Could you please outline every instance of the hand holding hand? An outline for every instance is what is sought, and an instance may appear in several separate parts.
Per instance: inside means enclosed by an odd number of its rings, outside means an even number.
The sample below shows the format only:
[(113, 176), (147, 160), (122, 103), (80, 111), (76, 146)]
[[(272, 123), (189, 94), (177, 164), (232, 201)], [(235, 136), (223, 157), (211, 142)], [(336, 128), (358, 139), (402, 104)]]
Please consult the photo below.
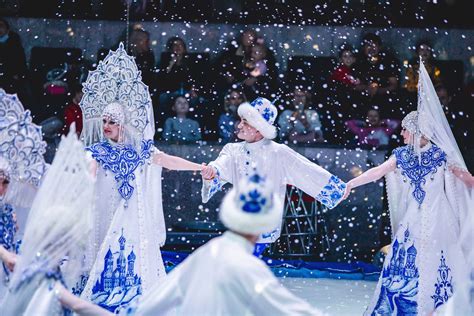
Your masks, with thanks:
[(216, 175), (216, 170), (211, 166), (204, 166), (201, 171), (201, 173), (202, 177), (206, 180), (212, 180)]
[(349, 181), (347, 184), (345, 192), (343, 197), (343, 201), (344, 199), (345, 201), (350, 194), (353, 187), (352, 183)]

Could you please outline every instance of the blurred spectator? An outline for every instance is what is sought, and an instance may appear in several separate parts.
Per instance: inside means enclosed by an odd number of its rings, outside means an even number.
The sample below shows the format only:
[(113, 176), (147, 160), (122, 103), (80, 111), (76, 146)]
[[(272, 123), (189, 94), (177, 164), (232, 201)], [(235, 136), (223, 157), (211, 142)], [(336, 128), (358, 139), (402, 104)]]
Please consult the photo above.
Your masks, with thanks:
[(138, 67), (138, 68), (141, 71), (143, 82), (150, 87), (150, 92), (153, 92), (155, 87), (155, 58), (152, 48), (151, 50), (150, 36), (149, 32), (145, 31), (141, 25), (138, 24), (133, 26), (129, 36), (130, 36), (128, 50), (131, 55), (135, 57), (135, 61)]
[(181, 95), (184, 90), (189, 91), (194, 88), (194, 80), (191, 73), (190, 66), (190, 60), (184, 40), (178, 37), (173, 37), (168, 40), (166, 46), (167, 50), (167, 54), (164, 54), (160, 63), (160, 84), (159, 86), (160, 90), (169, 93), (180, 91)]
[[(252, 47), (256, 44), (263, 44), (263, 40), (254, 29), (247, 29), (242, 32), (238, 39), (231, 42), (217, 58), (215, 64), (215, 70), (217, 73), (217, 79), (218, 89), (222, 91), (231, 88), (233, 84), (240, 84), (248, 78), (247, 74), (244, 68), (245, 63), (251, 59), (252, 55)], [(275, 56), (272, 51), (266, 47), (266, 63), (267, 71), (269, 71), (265, 74), (275, 82), (277, 79), (277, 72)], [(247, 95), (250, 100), (251, 98)]]
[(26, 82), (27, 69), (25, 53), (19, 35), (10, 29), (9, 23), (5, 19), (0, 17), (0, 87), (9, 93), (16, 93), (23, 92)]
[(189, 103), (187, 99), (183, 96), (178, 96), (175, 100), (172, 108), (176, 115), (175, 117), (169, 118), (165, 121), (163, 133), (163, 138), (165, 141), (178, 142), (193, 142), (201, 140), (201, 132), (198, 121), (193, 120), (186, 117), (189, 111)]
[(337, 68), (333, 72), (330, 78), (333, 82), (345, 85), (351, 87), (360, 84), (360, 80), (355, 78), (353, 71), (353, 66), (356, 60), (353, 50), (352, 45), (345, 44), (341, 46), (339, 53), (339, 64)]
[(226, 95), (224, 99), (224, 112), (219, 117), (219, 135), (223, 142), (225, 143), (236, 140), (236, 136), (235, 131), (240, 119), (237, 113), (238, 106), (242, 103), (247, 101), (245, 96), (242, 91), (235, 89), (230, 89)]
[(407, 66), (406, 77), (406, 82), (403, 87), (409, 92), (417, 92), (418, 77), (419, 65), (419, 60), (421, 56), (421, 58), (428, 73), (434, 85), (441, 84), (441, 74), (440, 69), (436, 66), (436, 62), (433, 57), (433, 49), (431, 43), (426, 40), (420, 40), (416, 45), (416, 54), (415, 58), (411, 60)]
[(64, 122), (65, 124), (63, 130), (63, 134), (66, 135), (69, 133), (69, 129), (72, 123), (75, 123), (76, 132), (79, 137), (81, 133), (83, 126), (82, 115), (82, 111), (79, 105), (83, 95), (82, 88), (82, 84), (74, 84), (70, 90), (71, 100), (64, 110)]
[(399, 65), (395, 58), (381, 47), (382, 43), (380, 37), (372, 33), (368, 33), (363, 37), (361, 53), (354, 65), (355, 77), (360, 79), (360, 83), (355, 86), (356, 90), (361, 92), (365, 99), (364, 104), (369, 107), (374, 104), (379, 105), (381, 114), (388, 117), (400, 117), (402, 114), (396, 103), (395, 94), (398, 88), (400, 70)]
[(245, 60), (243, 72), (244, 72), (245, 78), (241, 83), (245, 93), (250, 99), (254, 99), (261, 95), (270, 95), (276, 91), (277, 86), (276, 78), (272, 76), (267, 66), (268, 60), (267, 58), (268, 54), (268, 49), (263, 43), (256, 43), (252, 46), (249, 59)]
[(47, 163), (52, 163), (59, 144), (61, 140), (61, 130), (63, 127), (63, 123), (57, 116), (52, 116), (45, 120), (40, 123), (43, 135), (43, 139), (46, 143), (45, 153), (43, 154), (44, 158)]
[(400, 121), (393, 119), (387, 119), (381, 120), (378, 110), (374, 109), (370, 109), (367, 113), (367, 117), (365, 121), (359, 120), (348, 120), (345, 124), (349, 131), (355, 135), (355, 140), (358, 145), (367, 145), (375, 147), (389, 144), (390, 138), (396, 131), (400, 125)]
[(311, 94), (306, 90), (297, 86), (292, 93), (292, 110), (287, 110), (283, 111), (278, 120), (278, 124), (280, 127), (279, 135), (282, 140), (287, 140), (293, 143), (314, 143), (324, 141), (322, 132), (320, 119), (318, 114), (315, 110), (311, 109)]

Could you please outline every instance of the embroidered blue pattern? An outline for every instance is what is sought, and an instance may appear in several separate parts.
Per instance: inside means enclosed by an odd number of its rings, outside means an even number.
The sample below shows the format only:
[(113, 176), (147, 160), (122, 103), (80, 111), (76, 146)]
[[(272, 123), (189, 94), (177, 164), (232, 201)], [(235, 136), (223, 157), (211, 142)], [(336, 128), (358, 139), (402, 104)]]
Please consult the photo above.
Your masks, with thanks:
[(436, 309), (447, 301), (453, 294), (453, 286), (452, 281), (451, 270), (446, 264), (446, 259), (444, 256), (443, 250), (441, 253), (440, 264), (438, 268), (438, 274), (437, 281), (434, 286), (435, 286), (435, 293), (431, 297), (434, 301), (434, 308)]
[(14, 214), (12, 206), (9, 204), (0, 204), (0, 243), (6, 250), (15, 251), (14, 238), (17, 230), (16, 226), (16, 222), (14, 218)]
[(142, 294), (141, 282), (141, 277), (134, 272), (134, 268), (136, 257), (133, 247), (126, 260), (124, 252), (126, 242), (122, 228), (122, 233), (118, 240), (120, 246), (120, 250), (114, 267), (114, 257), (116, 254), (109, 249), (104, 258), (104, 268), (92, 289), (92, 293), (91, 300), (100, 306), (114, 312), (125, 307), (135, 298)]
[(334, 208), (341, 200), (345, 192), (346, 188), (346, 184), (336, 176), (332, 175), (327, 183), (316, 197), (316, 199), (326, 206), (330, 209)]
[(392, 243), (392, 256), (390, 260), (383, 269), (381, 274), (382, 282), (378, 300), (372, 315), (417, 315), (417, 301), (419, 272), (416, 263), (417, 250), (413, 242), (407, 249), (410, 239), (410, 233), (408, 227), (404, 233), (404, 240), (399, 242), (398, 238)]
[(151, 156), (153, 141), (151, 140), (143, 140), (140, 155), (131, 145), (119, 145), (113, 146), (107, 141), (95, 144), (86, 148), (92, 153), (92, 157), (106, 170), (112, 171), (115, 175), (115, 179), (118, 185), (118, 190), (123, 199), (127, 200), (131, 198), (134, 188), (131, 183), (135, 178), (134, 173), (138, 166), (143, 165)]
[(81, 295), (87, 283), (89, 276), (87, 275), (80, 275), (80, 278), (78, 282), (76, 282), (75, 287), (74, 285), (71, 289), (71, 291), (74, 295), (79, 296)]
[(259, 213), (265, 205), (267, 201), (265, 197), (262, 197), (262, 194), (256, 189), (250, 191), (245, 194), (245, 193), (240, 194), (240, 200), (242, 204), (242, 207), (241, 207), (244, 212), (253, 213)]
[(209, 198), (210, 198), (217, 192), (221, 190), (223, 185), (220, 177), (220, 173), (218, 169), (216, 167), (216, 175), (212, 180), (210, 184), (209, 191)]
[(262, 113), (262, 117), (268, 122), (275, 117), (276, 113), (271, 109), (272, 108), (266, 107), (261, 111), (258, 109), (266, 105), (264, 99), (259, 97), (260, 98), (258, 98), (251, 102), (251, 106), (255, 107), (260, 112)]
[(429, 149), (421, 153), (421, 160), (416, 156), (411, 146), (405, 146), (397, 148), (392, 152), (396, 158), (397, 167), (401, 169), (401, 174), (410, 179), (410, 183), (413, 187), (412, 195), (420, 206), (422, 204), (426, 194), (422, 187), (426, 182), (426, 176), (430, 174), (436, 174), (438, 167), (444, 166), (442, 165), (446, 163), (446, 155), (440, 148), (433, 144)]

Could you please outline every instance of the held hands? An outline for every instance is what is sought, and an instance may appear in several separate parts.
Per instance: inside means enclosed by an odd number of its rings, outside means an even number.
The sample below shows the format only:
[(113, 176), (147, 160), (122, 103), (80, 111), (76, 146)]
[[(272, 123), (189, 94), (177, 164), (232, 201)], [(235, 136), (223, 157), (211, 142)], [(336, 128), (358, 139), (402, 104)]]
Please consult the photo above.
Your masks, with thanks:
[(353, 187), (353, 183), (351, 182), (352, 180), (347, 183), (345, 192), (343, 198), (343, 200), (346, 200), (350, 194)]
[(203, 162), (203, 168), (201, 169), (201, 173), (202, 177), (206, 180), (212, 180), (216, 175), (216, 169), (211, 166), (206, 166)]

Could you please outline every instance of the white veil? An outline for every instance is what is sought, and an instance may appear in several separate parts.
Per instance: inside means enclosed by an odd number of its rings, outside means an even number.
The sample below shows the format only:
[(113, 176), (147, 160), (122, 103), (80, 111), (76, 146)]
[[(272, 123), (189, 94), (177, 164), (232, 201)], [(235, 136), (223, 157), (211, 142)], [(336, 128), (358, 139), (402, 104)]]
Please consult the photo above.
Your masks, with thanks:
[(90, 226), (92, 203), (93, 178), (90, 173), (82, 143), (77, 138), (74, 127), (67, 137), (63, 137), (53, 162), (37, 194), (28, 218), (23, 241), (17, 263), (9, 285), (10, 289), (2, 306), (2, 311), (7, 315), (18, 315), (31, 308), (35, 308), (30, 301), (34, 294), (38, 291), (50, 294), (41, 285), (46, 275), (59, 274), (58, 267), (63, 259), (68, 258), (65, 267), (67, 271), (77, 271), (80, 264)]
[(466, 165), (442, 108), (442, 106), (437, 95), (434, 87), (422, 61), (420, 60), (418, 90), (418, 99), (419, 127), (422, 134), (429, 136), (430, 140), (443, 150), (446, 153), (448, 165), (466, 170), (467, 170)]

